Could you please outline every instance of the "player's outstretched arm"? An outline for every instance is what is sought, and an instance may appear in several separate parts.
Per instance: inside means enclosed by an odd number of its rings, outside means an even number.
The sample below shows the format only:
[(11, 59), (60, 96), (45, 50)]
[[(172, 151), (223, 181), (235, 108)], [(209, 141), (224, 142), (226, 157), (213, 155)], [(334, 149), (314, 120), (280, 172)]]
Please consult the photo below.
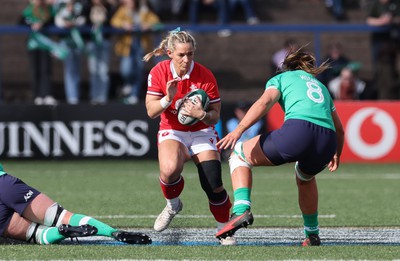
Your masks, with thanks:
[(280, 98), (280, 92), (276, 89), (272, 88), (266, 90), (260, 98), (252, 105), (238, 125), (235, 130), (229, 133), (216, 144), (222, 149), (233, 149), (236, 143), (240, 138), (244, 131), (245, 131), (261, 119)]

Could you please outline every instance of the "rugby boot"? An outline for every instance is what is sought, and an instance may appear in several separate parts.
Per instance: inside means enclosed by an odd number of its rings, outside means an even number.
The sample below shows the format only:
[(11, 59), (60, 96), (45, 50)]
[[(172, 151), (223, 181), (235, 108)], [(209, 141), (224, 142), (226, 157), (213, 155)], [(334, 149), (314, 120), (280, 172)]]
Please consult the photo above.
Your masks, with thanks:
[(319, 235), (317, 234), (309, 234), (307, 238), (303, 241), (302, 246), (319, 246), (321, 245), (321, 241)]
[(167, 205), (160, 214), (157, 218), (154, 224), (154, 230), (158, 232), (160, 232), (164, 230), (168, 227), (172, 220), (175, 216), (177, 214), (181, 211), (183, 207), (183, 203), (179, 200), (179, 205), (177, 209), (173, 209), (171, 208)]
[(243, 214), (240, 215), (232, 214), (231, 218), (223, 228), (217, 232), (216, 237), (219, 239), (223, 238), (232, 237), (237, 230), (243, 227), (247, 227), (247, 226), (252, 224), (254, 220), (253, 216), (250, 210), (246, 210)]
[(148, 236), (147, 235), (142, 233), (138, 233), (123, 231), (117, 231), (112, 233), (112, 236), (118, 241), (129, 244), (150, 244), (152, 243), (152, 239)]
[(67, 238), (84, 237), (92, 236), (98, 233), (98, 229), (95, 227), (87, 224), (79, 226), (73, 226), (65, 224), (61, 224), (58, 228), (59, 233), (65, 237)]

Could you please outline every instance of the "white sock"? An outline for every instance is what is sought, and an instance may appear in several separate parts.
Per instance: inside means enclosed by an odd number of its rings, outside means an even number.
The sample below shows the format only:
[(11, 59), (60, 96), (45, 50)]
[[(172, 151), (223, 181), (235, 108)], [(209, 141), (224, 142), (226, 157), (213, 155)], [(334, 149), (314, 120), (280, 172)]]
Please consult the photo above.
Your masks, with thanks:
[(167, 203), (167, 205), (168, 207), (173, 209), (174, 210), (178, 209), (180, 200), (179, 201), (179, 197), (171, 199), (166, 199)]

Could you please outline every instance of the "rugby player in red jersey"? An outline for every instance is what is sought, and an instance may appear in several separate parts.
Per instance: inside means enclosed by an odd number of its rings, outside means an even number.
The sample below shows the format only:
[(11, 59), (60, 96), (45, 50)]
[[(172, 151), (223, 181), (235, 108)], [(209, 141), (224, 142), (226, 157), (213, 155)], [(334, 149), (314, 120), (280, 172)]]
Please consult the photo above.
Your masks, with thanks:
[[(147, 112), (150, 118), (161, 117), (158, 135), (158, 155), (160, 174), (160, 186), (167, 203), (164, 209), (155, 221), (154, 229), (160, 232), (166, 229), (176, 214), (182, 210), (183, 204), (179, 197), (184, 189), (184, 180), (182, 174), (185, 162), (192, 159), (197, 167), (201, 186), (208, 198), (210, 210), (217, 222), (217, 228), (221, 228), (229, 219), (229, 213), (231, 206), (231, 202), (222, 182), (220, 154), (216, 144), (218, 140), (218, 135), (214, 125), (219, 121), (220, 115), (221, 102), (217, 82), (211, 71), (202, 65), (194, 61), (194, 55), (196, 48), (196, 41), (192, 35), (178, 28), (172, 31), (163, 39), (158, 47), (144, 57), (144, 61), (149, 61), (152, 56), (168, 55), (169, 59), (160, 62), (152, 68), (148, 77), (148, 88), (146, 98), (146, 104)], [(188, 100), (183, 100), (184, 95), (195, 89), (203, 89), (210, 98), (210, 104), (205, 111), (200, 101), (195, 104)], [(177, 110), (183, 102), (183, 110), (187, 116), (199, 119), (194, 125), (183, 125), (178, 121)], [(232, 245), (236, 242), (233, 237), (226, 237), (219, 242), (223, 245)]]

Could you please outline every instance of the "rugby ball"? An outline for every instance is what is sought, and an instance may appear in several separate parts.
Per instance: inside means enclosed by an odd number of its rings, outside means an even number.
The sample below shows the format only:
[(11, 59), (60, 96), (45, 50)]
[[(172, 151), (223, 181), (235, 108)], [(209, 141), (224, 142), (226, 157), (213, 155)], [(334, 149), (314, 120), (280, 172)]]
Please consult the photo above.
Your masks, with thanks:
[(192, 103), (196, 104), (197, 100), (196, 97), (200, 97), (199, 98), (202, 104), (204, 110), (206, 111), (208, 107), (210, 99), (209, 98), (205, 91), (201, 89), (195, 89), (184, 96), (180, 105), (179, 104), (178, 113), (178, 121), (183, 125), (192, 125), (196, 124), (199, 120), (195, 118), (188, 116), (183, 115), (181, 109), (183, 104), (186, 99), (190, 99)]

